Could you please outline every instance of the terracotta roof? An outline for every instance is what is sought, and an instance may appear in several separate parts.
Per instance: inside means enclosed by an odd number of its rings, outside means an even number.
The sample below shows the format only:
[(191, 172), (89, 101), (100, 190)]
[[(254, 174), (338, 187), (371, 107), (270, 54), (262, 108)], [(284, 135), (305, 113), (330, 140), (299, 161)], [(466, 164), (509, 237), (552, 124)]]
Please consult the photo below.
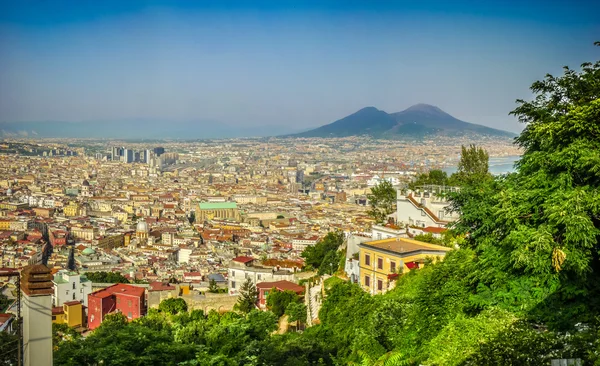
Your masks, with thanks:
[(76, 305), (80, 305), (82, 304), (78, 301), (68, 301), (70, 302), (65, 302), (64, 305), (71, 306)]
[(254, 260), (254, 258), (246, 256), (240, 256), (235, 258), (232, 260), (238, 262), (243, 263), (248, 263)]
[(410, 239), (400, 238), (392, 238), (388, 239), (366, 242), (359, 245), (387, 251), (402, 255), (419, 251), (428, 251), (447, 252), (453, 249), (451, 248), (442, 246), (418, 241)]
[(281, 280), (282, 281), (270, 282), (265, 282), (257, 283), (256, 286), (257, 289), (267, 289), (276, 288), (277, 290), (284, 291), (288, 290), (296, 292), (304, 292), (304, 287), (289, 281)]
[(124, 295), (140, 297), (144, 295), (145, 290), (143, 287), (139, 287), (125, 284), (116, 284), (101, 290), (88, 294), (91, 296), (99, 298), (103, 298), (114, 295)]
[(429, 233), (442, 233), (446, 231), (447, 229), (445, 228), (435, 227), (429, 226), (431, 227), (427, 227), (420, 229), (423, 231)]

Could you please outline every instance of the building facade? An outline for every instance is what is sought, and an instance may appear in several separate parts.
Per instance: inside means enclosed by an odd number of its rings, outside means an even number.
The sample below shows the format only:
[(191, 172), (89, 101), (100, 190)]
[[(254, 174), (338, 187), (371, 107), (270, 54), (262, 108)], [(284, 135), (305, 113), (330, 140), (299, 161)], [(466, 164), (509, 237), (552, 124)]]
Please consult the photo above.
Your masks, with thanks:
[(62, 306), (65, 303), (75, 301), (82, 303), (86, 306), (88, 305), (88, 296), (92, 291), (92, 283), (85, 276), (78, 273), (65, 270), (61, 270), (54, 275), (53, 279), (54, 293), (52, 296), (52, 300), (53, 306), (58, 307)]
[(119, 312), (125, 315), (129, 321), (145, 315), (147, 310), (144, 288), (125, 284), (116, 284), (106, 288), (92, 293), (88, 295), (88, 329), (96, 329), (102, 322), (107, 314)]
[(196, 221), (201, 222), (215, 218), (222, 219), (233, 219), (239, 222), (240, 218), (240, 214), (236, 202), (201, 202), (198, 206), (196, 213)]
[(382, 240), (366, 242), (359, 245), (359, 251), (360, 283), (362, 288), (372, 294), (384, 293), (392, 288), (394, 282), (399, 275), (413, 269), (421, 268), (427, 260), (442, 260), (448, 251), (453, 250), (447, 247), (421, 242), (415, 240), (402, 238), (393, 238)]

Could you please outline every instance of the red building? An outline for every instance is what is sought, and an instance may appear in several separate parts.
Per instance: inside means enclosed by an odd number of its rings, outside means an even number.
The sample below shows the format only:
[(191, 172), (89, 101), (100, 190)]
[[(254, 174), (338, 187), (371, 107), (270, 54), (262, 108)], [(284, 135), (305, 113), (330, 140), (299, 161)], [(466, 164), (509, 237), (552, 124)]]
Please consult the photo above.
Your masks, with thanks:
[(116, 284), (101, 290), (94, 292), (88, 295), (88, 325), (89, 329), (95, 329), (101, 324), (106, 314), (120, 312), (126, 316), (129, 320), (136, 319), (146, 314), (145, 288), (124, 284)]
[(266, 306), (266, 299), (269, 293), (273, 288), (279, 291), (284, 291), (289, 290), (294, 292), (299, 295), (302, 295), (304, 292), (304, 287), (289, 281), (281, 280), (282, 281), (270, 282), (263, 282), (255, 284), (258, 291), (258, 304), (259, 308), (264, 309)]

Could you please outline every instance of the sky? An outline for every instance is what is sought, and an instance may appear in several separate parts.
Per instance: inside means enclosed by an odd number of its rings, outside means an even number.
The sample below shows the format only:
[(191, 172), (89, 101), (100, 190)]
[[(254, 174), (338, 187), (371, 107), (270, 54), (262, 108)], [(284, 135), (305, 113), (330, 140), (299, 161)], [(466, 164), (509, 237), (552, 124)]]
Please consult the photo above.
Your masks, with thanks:
[(516, 106), (515, 99), (531, 99), (530, 84), (548, 73), (560, 74), (563, 64), (576, 68), (583, 62), (599, 60), (600, 48), (592, 45), (600, 39), (600, 1), (493, 1), (283, 1), (182, 1), (92, 0), (60, 1), (0, 0), (0, 122), (45, 121), (70, 121), (87, 123), (146, 119), (155, 123), (193, 121), (241, 126), (287, 126), (296, 130), (327, 124), (370, 105), (391, 113), (418, 103), (434, 104), (458, 119), (518, 133), (523, 126), (507, 114)]

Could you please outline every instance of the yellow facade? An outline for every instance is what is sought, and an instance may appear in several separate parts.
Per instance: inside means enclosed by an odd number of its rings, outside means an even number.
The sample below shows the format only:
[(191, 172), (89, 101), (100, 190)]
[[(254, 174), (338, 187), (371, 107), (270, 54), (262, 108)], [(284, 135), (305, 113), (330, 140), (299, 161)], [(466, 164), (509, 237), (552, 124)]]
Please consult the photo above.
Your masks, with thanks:
[(73, 302), (65, 303), (62, 307), (62, 312), (53, 312), (52, 317), (52, 322), (56, 324), (66, 324), (70, 327), (80, 327), (84, 325), (83, 310), (82, 304), (78, 302), (74, 301)]
[(65, 316), (65, 323), (70, 327), (79, 327), (83, 325), (83, 311), (81, 303), (71, 303), (67, 304), (63, 304), (63, 308)]
[(359, 247), (360, 284), (363, 289), (373, 294), (383, 293), (392, 288), (393, 282), (395, 279), (393, 275), (405, 273), (414, 268), (421, 268), (426, 260), (431, 259), (435, 261), (442, 260), (446, 253), (452, 249), (450, 248), (409, 239), (399, 238), (392, 238), (390, 239), (380, 240), (363, 243)]
[(11, 221), (9, 220), (0, 220), (0, 230), (8, 230), (10, 229), (10, 225)]
[(63, 211), (65, 216), (67, 217), (71, 217), (78, 216), (80, 213), (80, 206), (72, 203), (67, 206), (64, 207)]

